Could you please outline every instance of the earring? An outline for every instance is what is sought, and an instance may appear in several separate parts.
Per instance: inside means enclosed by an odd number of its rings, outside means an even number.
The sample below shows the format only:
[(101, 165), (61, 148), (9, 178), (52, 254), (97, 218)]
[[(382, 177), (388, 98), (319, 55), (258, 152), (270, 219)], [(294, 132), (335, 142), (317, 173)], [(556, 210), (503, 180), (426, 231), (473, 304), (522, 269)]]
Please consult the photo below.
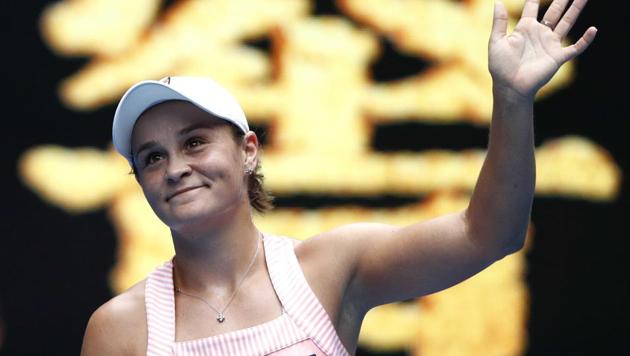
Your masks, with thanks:
[(246, 168), (248, 169), (245, 169), (245, 174), (247, 175), (251, 175), (253, 172), (254, 171), (250, 168)]

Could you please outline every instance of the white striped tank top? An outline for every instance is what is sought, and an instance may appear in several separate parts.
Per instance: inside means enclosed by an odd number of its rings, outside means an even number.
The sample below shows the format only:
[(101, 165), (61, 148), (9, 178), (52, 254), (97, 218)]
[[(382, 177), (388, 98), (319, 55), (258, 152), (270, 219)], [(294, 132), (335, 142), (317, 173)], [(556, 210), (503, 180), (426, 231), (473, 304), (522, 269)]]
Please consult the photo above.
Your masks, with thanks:
[(170, 260), (152, 272), (147, 279), (145, 289), (145, 301), (147, 317), (148, 333), (147, 355), (271, 355), (275, 356), (288, 355), (328, 355), (333, 356), (349, 354), (340, 340), (328, 315), (307, 283), (295, 254), (292, 239), (265, 234), (263, 240), (266, 261), (273, 287), (282, 305), (283, 311), (282, 315), (270, 321), (251, 327), (205, 338), (179, 342), (175, 342), (175, 300), (172, 273), (173, 266)]

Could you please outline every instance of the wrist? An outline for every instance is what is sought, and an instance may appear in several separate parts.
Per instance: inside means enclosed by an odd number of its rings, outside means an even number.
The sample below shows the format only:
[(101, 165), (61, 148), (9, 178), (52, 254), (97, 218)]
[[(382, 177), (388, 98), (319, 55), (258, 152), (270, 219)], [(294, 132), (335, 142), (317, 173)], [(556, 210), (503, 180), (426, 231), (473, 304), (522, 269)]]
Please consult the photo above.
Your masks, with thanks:
[(533, 105), (535, 93), (523, 93), (511, 87), (494, 83), (492, 91), (493, 93), (493, 98), (495, 103), (503, 103), (509, 105)]

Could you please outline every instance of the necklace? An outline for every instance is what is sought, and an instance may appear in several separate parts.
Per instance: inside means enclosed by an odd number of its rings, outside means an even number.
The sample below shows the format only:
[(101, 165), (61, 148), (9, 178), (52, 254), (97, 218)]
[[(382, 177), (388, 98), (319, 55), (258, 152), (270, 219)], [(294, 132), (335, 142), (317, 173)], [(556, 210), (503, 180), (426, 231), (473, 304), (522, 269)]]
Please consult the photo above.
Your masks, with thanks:
[(200, 300), (217, 313), (216, 319), (219, 323), (223, 323), (225, 321), (225, 317), (224, 313), (230, 305), (233, 299), (239, 290), (240, 287), (243, 282), (248, 274), (254, 263), (258, 254), (260, 245), (257, 241), (256, 251), (246, 271), (233, 292), (224, 308), (220, 311), (214, 307), (203, 298), (183, 291), (178, 287), (175, 288), (176, 292), (180, 293), (189, 297), (195, 298)]

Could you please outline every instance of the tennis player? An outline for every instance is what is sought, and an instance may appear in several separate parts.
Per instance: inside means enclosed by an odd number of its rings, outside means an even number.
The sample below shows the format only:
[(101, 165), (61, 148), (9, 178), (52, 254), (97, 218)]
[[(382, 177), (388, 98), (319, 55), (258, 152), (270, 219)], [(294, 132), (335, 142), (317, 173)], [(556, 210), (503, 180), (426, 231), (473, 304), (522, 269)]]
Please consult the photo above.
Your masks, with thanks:
[(576, 43), (565, 47), (562, 43), (587, 1), (554, 0), (539, 22), (539, 0), (526, 0), (519, 22), (511, 34), (507, 33), (508, 16), (504, 5), (496, 3), (489, 45), (489, 70), (493, 80), (493, 111), (487, 154), (467, 209), (409, 226), (400, 227), (366, 222), (342, 226), (301, 241), (261, 232), (252, 221), (252, 209), (264, 212), (273, 205), (261, 182), (259, 139), (250, 129), (240, 104), (219, 84), (207, 78), (167, 77), (160, 81), (142, 81), (128, 90), (119, 103), (113, 123), (113, 141), (118, 151), (128, 160), (150, 206), (171, 231), (176, 256), (162, 264), (145, 279), (95, 310), (88, 323), (82, 347), (82, 355), (354, 355), (359, 331), (366, 312), (375, 306), (422, 296), (448, 288), (472, 276), (498, 260), (522, 248), (529, 223), (535, 184), (533, 105), (536, 92), (553, 77), (562, 64), (582, 53), (595, 38), (596, 29), (590, 26)]

